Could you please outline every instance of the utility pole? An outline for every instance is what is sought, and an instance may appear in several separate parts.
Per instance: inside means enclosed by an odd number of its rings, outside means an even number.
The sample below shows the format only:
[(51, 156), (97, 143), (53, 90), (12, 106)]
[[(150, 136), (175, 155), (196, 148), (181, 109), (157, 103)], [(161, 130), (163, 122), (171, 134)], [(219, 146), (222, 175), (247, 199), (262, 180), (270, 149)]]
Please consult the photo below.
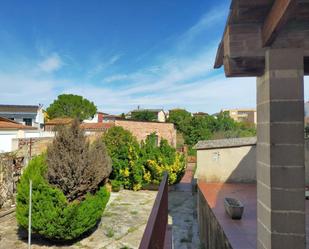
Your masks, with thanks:
[(29, 220), (28, 229), (28, 249), (31, 249), (31, 216), (32, 200), (32, 180), (30, 180), (29, 193), (29, 218), (28, 222)]

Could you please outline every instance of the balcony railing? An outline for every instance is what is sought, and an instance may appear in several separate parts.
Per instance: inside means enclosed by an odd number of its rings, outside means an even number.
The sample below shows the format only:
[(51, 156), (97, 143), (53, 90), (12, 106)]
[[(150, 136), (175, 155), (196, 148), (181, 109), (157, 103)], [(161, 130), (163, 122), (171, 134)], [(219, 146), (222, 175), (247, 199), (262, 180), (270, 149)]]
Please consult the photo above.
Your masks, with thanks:
[(171, 229), (168, 224), (168, 175), (169, 174), (165, 173), (161, 182), (157, 196), (149, 218), (140, 244), (139, 249), (172, 249), (172, 236)]

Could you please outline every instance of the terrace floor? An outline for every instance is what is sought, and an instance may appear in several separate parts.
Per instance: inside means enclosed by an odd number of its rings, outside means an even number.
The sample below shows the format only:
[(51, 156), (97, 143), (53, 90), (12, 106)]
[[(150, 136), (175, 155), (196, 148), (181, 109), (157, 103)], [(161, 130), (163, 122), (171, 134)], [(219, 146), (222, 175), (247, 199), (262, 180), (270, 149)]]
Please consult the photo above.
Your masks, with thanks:
[[(199, 182), (198, 186), (204, 196), (222, 228), (223, 228), (225, 234), (231, 245), (235, 249), (256, 249), (257, 223), (257, 212), (256, 207), (257, 205), (256, 184), (239, 184), (217, 183), (211, 183)], [(245, 205), (243, 216), (241, 220), (233, 220), (225, 213), (224, 204), (224, 197), (232, 197), (240, 200)], [(306, 200), (306, 229), (307, 243), (309, 240), (309, 200)], [(309, 244), (308, 242), (306, 248), (309, 249)]]

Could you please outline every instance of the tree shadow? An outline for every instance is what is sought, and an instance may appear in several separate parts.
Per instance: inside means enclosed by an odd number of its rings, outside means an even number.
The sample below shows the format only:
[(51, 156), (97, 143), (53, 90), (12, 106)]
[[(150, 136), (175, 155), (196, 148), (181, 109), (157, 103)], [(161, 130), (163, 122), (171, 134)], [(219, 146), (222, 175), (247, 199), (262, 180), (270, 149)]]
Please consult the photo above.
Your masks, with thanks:
[[(98, 220), (95, 226), (82, 234), (82, 235), (77, 238), (70, 240), (56, 240), (47, 238), (41, 235), (36, 233), (32, 233), (31, 236), (31, 243), (32, 245), (43, 246), (71, 246), (86, 238), (90, 236), (98, 229), (100, 224), (101, 224), (101, 220), (102, 219)], [(26, 243), (28, 242), (28, 230), (22, 227), (18, 226), (17, 232), (18, 238), (22, 241)]]

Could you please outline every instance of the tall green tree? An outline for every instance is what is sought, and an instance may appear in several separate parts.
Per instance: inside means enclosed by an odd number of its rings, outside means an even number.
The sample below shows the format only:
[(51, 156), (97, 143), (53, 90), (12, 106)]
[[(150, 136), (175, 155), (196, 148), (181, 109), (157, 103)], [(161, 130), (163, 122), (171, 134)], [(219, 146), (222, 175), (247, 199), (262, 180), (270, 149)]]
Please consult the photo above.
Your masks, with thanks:
[(142, 110), (140, 111), (132, 112), (131, 119), (135, 120), (144, 121), (155, 121), (157, 120), (157, 116), (156, 113), (152, 112), (148, 110)]
[(82, 97), (82, 96), (70, 94), (63, 94), (58, 96), (58, 97), (46, 110), (49, 118), (51, 119), (59, 117), (67, 117), (76, 118), (80, 120), (88, 119), (89, 118), (94, 116), (97, 110), (97, 108), (94, 104), (94, 103)]
[(175, 110), (170, 110), (168, 120), (166, 121), (173, 123), (174, 123), (175, 126), (177, 130), (184, 134), (188, 132), (188, 128), (190, 127), (190, 124), (192, 117), (191, 113), (187, 111), (184, 109), (173, 109)]

